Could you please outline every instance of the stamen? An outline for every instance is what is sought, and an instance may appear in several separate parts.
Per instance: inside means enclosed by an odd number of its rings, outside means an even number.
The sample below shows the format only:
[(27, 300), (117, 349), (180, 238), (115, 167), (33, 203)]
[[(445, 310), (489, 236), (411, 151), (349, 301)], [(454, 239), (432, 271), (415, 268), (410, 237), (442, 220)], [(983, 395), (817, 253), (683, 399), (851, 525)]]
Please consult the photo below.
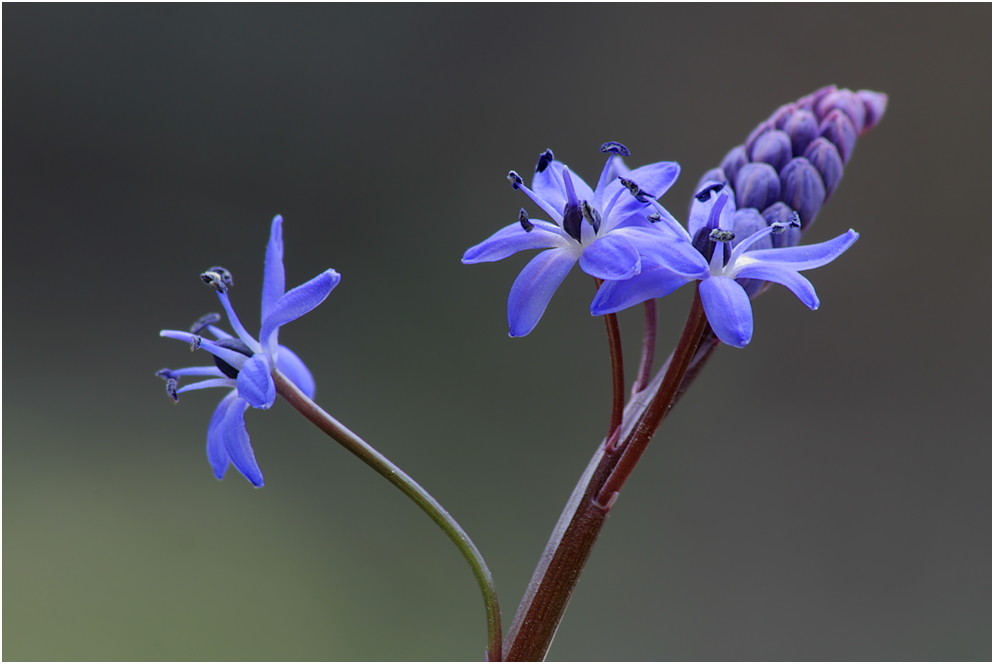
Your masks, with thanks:
[(581, 225), (583, 218), (583, 214), (581, 205), (568, 203), (565, 206), (563, 216), (563, 229), (579, 243), (581, 240)]
[(647, 216), (647, 220), (651, 223), (656, 223), (662, 220), (662, 215), (657, 212), (653, 212)]
[(174, 378), (167, 378), (165, 388), (167, 394), (173, 403), (178, 403), (179, 399), (177, 391), (178, 385), (178, 381)]
[(191, 341), (191, 345), (190, 350), (193, 351), (200, 350), (203, 340), (201, 336), (195, 336)]
[(202, 280), (220, 293), (227, 293), (228, 289), (233, 286), (233, 278), (231, 272), (224, 268), (215, 266), (210, 268), (200, 275)]
[(527, 212), (524, 208), (521, 208), (519, 214), (519, 222), (525, 232), (531, 232), (534, 228), (534, 224), (530, 222)]
[(641, 189), (634, 181), (624, 178), (618, 178), (623, 186), (628, 189), (638, 202), (643, 203), (649, 202), (649, 198), (646, 197), (656, 198), (650, 194)]
[(544, 172), (554, 159), (554, 155), (550, 148), (548, 149), (540, 155), (536, 167), (536, 173), (540, 173)]
[[(253, 355), (252, 350), (242, 341), (235, 338), (229, 339), (220, 339), (214, 343), (220, 347), (235, 351), (249, 357)], [(227, 377), (235, 379), (238, 377), (239, 370), (227, 362), (214, 355), (214, 360), (215, 364)]]
[(219, 313), (209, 313), (197, 319), (191, 326), (189, 331), (193, 334), (199, 334), (208, 327), (220, 321), (222, 317)]
[(716, 193), (721, 191), (725, 187), (725, 183), (721, 183), (719, 184), (713, 184), (706, 187), (696, 194), (695, 197), (699, 202), (707, 202), (710, 198), (712, 192)]
[(512, 170), (507, 175), (507, 179), (512, 183), (512, 188), (516, 190), (523, 184), (523, 180), (519, 174)]
[(581, 206), (583, 215), (588, 221), (593, 228), (595, 232), (599, 232), (601, 224), (601, 214), (586, 201), (582, 201)]
[(709, 239), (715, 242), (730, 242), (734, 240), (735, 236), (733, 231), (718, 229), (716, 228), (711, 231), (709, 235)]
[(616, 141), (610, 141), (603, 144), (600, 148), (600, 152), (614, 154), (621, 156), (630, 156), (631, 154), (630, 150), (624, 145)]
[(169, 369), (161, 369), (155, 373), (156, 376), (167, 380), (174, 377), (173, 371)]
[(782, 222), (774, 222), (770, 224), (771, 232), (774, 234), (780, 234), (791, 228), (800, 228), (801, 224), (799, 215), (797, 211), (794, 211), (789, 219)]

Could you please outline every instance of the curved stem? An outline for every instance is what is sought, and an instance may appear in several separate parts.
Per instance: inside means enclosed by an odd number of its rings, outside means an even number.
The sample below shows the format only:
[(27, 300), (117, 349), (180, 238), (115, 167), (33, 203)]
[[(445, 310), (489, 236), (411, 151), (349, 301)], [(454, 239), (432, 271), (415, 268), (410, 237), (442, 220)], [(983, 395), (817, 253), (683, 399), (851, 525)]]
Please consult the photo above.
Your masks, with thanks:
[(500, 661), (502, 657), (501, 619), (498, 598), (491, 573), (478, 549), (463, 529), (437, 500), (398, 467), (315, 403), (279, 370), (274, 369), (273, 376), (277, 391), (291, 405), (322, 431), (339, 443), (403, 492), (439, 526), (456, 546), (469, 564), (481, 590), (486, 610), (488, 639), (487, 661)]
[(620, 427), (622, 422), (625, 400), (625, 390), (624, 367), (620, 329), (616, 314), (608, 314), (604, 318), (609, 342), (612, 370), (612, 412), (608, 436), (609, 440), (616, 441), (620, 435)]
[(637, 377), (632, 389), (632, 396), (646, 388), (648, 384), (654, 359), (657, 328), (657, 320), (656, 299), (651, 299), (644, 302), (644, 329), (641, 358)]

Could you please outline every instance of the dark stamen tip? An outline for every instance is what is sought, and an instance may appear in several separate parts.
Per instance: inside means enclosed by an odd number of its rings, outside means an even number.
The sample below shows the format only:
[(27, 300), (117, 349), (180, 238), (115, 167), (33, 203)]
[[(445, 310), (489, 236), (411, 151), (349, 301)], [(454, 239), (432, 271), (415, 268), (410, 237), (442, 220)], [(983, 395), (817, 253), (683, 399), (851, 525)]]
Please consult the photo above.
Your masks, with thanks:
[(647, 203), (649, 194), (641, 189), (637, 183), (629, 179), (619, 177), (619, 180), (624, 187), (628, 189), (638, 202), (643, 203)]
[(169, 369), (165, 368), (155, 372), (156, 376), (167, 380), (173, 377), (173, 372)]
[(800, 228), (801, 226), (799, 215), (795, 210), (790, 217), (785, 221), (774, 222), (770, 224), (772, 234), (781, 234), (790, 228)]
[(193, 334), (200, 334), (205, 328), (218, 322), (221, 320), (221, 315), (217, 313), (209, 313), (197, 319), (191, 326), (189, 331)]
[(712, 192), (715, 193), (720, 192), (724, 187), (726, 183), (720, 183), (707, 186), (695, 195), (696, 199), (701, 202), (708, 202)]
[(596, 232), (599, 231), (601, 224), (601, 216), (598, 210), (591, 206), (589, 202), (584, 200), (581, 204), (581, 208), (583, 213), (584, 218), (586, 218)]
[(650, 223), (656, 223), (662, 220), (662, 216), (657, 212), (653, 212), (646, 217)]
[(555, 159), (552, 150), (548, 149), (540, 155), (536, 167), (536, 173), (542, 173), (551, 163)]
[(529, 219), (527, 212), (524, 208), (521, 208), (519, 214), (519, 222), (525, 232), (530, 232), (534, 229), (534, 225)]
[(233, 277), (230, 271), (222, 267), (216, 266), (210, 268), (200, 275), (202, 280), (220, 293), (226, 293), (229, 288), (233, 286)]
[(615, 141), (610, 141), (603, 144), (600, 148), (600, 153), (609, 153), (621, 156), (630, 156), (631, 152), (626, 146), (619, 142)]
[(709, 235), (709, 239), (715, 242), (731, 242), (736, 237), (733, 231), (718, 229), (713, 229)]
[(200, 349), (202, 344), (202, 337), (196, 335), (192, 341), (191, 340), (191, 345), (190, 350), (195, 351)]
[(517, 189), (523, 184), (523, 180), (519, 174), (514, 171), (510, 171), (507, 175), (507, 179), (511, 182), (513, 189)]
[(179, 399), (177, 390), (178, 386), (178, 381), (174, 378), (169, 378), (166, 382), (166, 392), (169, 397), (173, 403), (178, 403)]

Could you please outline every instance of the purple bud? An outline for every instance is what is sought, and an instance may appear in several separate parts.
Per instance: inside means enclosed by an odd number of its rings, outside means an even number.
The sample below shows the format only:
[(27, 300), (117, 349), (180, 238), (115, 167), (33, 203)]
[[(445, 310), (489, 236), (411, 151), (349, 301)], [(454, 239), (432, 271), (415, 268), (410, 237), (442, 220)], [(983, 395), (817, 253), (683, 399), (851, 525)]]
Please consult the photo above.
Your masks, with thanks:
[(780, 130), (771, 130), (758, 137), (750, 152), (752, 162), (764, 162), (769, 164), (779, 171), (792, 158), (791, 138), (784, 132)]
[(776, 129), (783, 129), (786, 122), (789, 117), (798, 110), (796, 103), (789, 103), (782, 106), (771, 115), (769, 119), (770, 121)]
[(772, 122), (766, 120), (758, 125), (750, 134), (745, 141), (745, 148), (747, 152), (750, 152), (755, 141), (764, 133), (773, 129), (774, 129)]
[(831, 93), (822, 98), (817, 104), (818, 116), (825, 117), (834, 109), (842, 110), (852, 122), (857, 134), (861, 133), (864, 126), (866, 113), (864, 104), (857, 94), (847, 89), (842, 89)]
[(821, 176), (826, 189), (826, 200), (834, 192), (843, 174), (844, 164), (835, 146), (827, 138), (819, 137), (809, 145), (803, 156), (813, 164)]
[(818, 123), (814, 112), (802, 109), (798, 109), (785, 120), (783, 130), (790, 136), (792, 149), (792, 156), (800, 156), (811, 142), (818, 136)]
[(866, 115), (863, 130), (863, 134), (877, 125), (882, 118), (886, 109), (888, 102), (888, 97), (886, 94), (868, 90), (861, 90), (856, 93), (864, 104)]
[(833, 109), (825, 116), (820, 125), (820, 134), (836, 145), (844, 164), (848, 162), (855, 147), (858, 136), (856, 129), (845, 113), (838, 109)]
[(815, 111), (817, 104), (823, 97), (836, 91), (837, 87), (834, 85), (828, 85), (800, 99), (796, 102), (797, 106), (806, 110)]
[(725, 183), (728, 179), (723, 169), (719, 168), (715, 168), (706, 172), (703, 177), (699, 180), (695, 189), (698, 192), (707, 186), (717, 183)]
[(725, 177), (730, 180), (734, 181), (739, 169), (749, 161), (746, 155), (746, 151), (744, 146), (740, 145), (732, 149), (725, 157), (721, 164), (721, 168), (724, 172)]
[[(732, 217), (732, 226), (736, 239), (731, 243), (733, 248), (742, 241), (768, 225), (766, 220), (755, 208), (744, 208), (736, 211)], [(742, 279), (738, 281), (750, 296), (760, 292), (766, 282), (762, 280), (752, 279)], [(752, 245), (752, 249), (765, 249), (773, 247), (773, 235), (768, 235)]]
[(799, 157), (792, 160), (783, 170), (781, 175), (782, 195), (780, 199), (790, 208), (798, 212), (804, 230), (807, 231), (811, 226), (817, 213), (824, 203), (826, 195), (825, 186), (816, 168), (805, 157)]
[(781, 189), (781, 182), (776, 170), (769, 164), (761, 162), (747, 164), (741, 168), (735, 179), (734, 188), (738, 207), (743, 208), (752, 207), (763, 209), (780, 199)]
[[(782, 223), (790, 219), (796, 212), (782, 202), (778, 202), (762, 211), (762, 215), (765, 221), (770, 225), (777, 223)], [(801, 236), (801, 229), (796, 227), (788, 227), (787, 230), (781, 233), (771, 235), (772, 246), (776, 248), (799, 245)]]

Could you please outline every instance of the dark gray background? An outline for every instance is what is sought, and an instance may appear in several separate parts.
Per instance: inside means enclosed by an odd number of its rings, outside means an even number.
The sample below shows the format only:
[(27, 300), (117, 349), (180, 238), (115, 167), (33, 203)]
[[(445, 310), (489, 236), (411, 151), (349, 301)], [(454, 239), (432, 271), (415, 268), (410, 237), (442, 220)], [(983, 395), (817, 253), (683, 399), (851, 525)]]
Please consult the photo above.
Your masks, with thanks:
[[(202, 451), (208, 418), (221, 392), (195, 392), (171, 407), (154, 370), (194, 362), (182, 344), (157, 338), (160, 327), (182, 327), (218, 305), (196, 274), (217, 263), (235, 272), (234, 300), (244, 319), (255, 319), (268, 220), (283, 213), (291, 284), (334, 266), (345, 278), (321, 309), (284, 329), (281, 339), (305, 357), (319, 380), (319, 401), (418, 478), (461, 520), (491, 561), (509, 621), (560, 507), (607, 424), (609, 387), (602, 323), (585, 313), (594, 286), (572, 274), (534, 334), (518, 341), (506, 337), (505, 298), (524, 257), (486, 266), (461, 266), (462, 251), (513, 219), (525, 199), (503, 180), (507, 169), (528, 170), (546, 146), (591, 181), (600, 171), (599, 144), (618, 139), (633, 149), (632, 163), (679, 160), (685, 174), (663, 202), (682, 217), (697, 178), (774, 109), (827, 83), (887, 91), (892, 101), (882, 125), (861, 140), (839, 190), (809, 237), (819, 242), (854, 226), (863, 237), (843, 258), (812, 274), (824, 306), (812, 314), (779, 287), (758, 300), (756, 339), (747, 350), (721, 349), (659, 435), (612, 513), (560, 630), (550, 657), (575, 660), (742, 659), (989, 659), (991, 654), (988, 383), (990, 31), (988, 5), (532, 5), (78, 6), (3, 5), (4, 194), (4, 659), (477, 659), (483, 652), (483, 616), (472, 578), (447, 540), (400, 495), (284, 405), (247, 418), (268, 486), (257, 491), (236, 474), (215, 482)], [(662, 351), (673, 341), (689, 300), (683, 291), (664, 302)], [(634, 356), (639, 313), (621, 319)]]

